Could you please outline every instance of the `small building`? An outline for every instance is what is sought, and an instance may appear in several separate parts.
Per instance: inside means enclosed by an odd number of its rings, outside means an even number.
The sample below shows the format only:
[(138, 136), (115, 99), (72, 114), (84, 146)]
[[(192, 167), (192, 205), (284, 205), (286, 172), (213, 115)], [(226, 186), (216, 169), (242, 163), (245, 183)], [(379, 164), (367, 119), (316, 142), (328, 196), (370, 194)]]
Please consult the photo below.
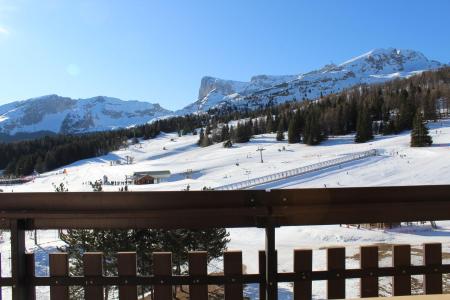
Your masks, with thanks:
[(152, 184), (157, 184), (161, 182), (165, 179), (170, 177), (171, 173), (167, 170), (162, 170), (164, 171), (152, 171), (134, 172), (132, 179), (133, 179), (133, 183), (137, 185)]

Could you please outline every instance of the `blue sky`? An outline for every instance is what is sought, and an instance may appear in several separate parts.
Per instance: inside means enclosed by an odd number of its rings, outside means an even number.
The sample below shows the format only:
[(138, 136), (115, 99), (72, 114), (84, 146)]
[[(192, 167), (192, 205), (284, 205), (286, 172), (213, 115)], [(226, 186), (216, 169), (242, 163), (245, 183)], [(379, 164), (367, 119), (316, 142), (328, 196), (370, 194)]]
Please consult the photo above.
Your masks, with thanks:
[(450, 62), (450, 41), (449, 24), (450, 0), (421, 1), (407, 0), (388, 0), (366, 1), (353, 0), (275, 1), (251, 0), (243, 1), (194, 0), (126, 1), (106, 0), (102, 1), (64, 0), (0, 0), (0, 104), (52, 93), (77, 98), (82, 98), (103, 95), (161, 103), (165, 108), (176, 109), (196, 100), (201, 77), (207, 75), (244, 81), (257, 74), (296, 74), (314, 69), (331, 62), (338, 63), (375, 48), (393, 47), (419, 50), (429, 57), (446, 63)]

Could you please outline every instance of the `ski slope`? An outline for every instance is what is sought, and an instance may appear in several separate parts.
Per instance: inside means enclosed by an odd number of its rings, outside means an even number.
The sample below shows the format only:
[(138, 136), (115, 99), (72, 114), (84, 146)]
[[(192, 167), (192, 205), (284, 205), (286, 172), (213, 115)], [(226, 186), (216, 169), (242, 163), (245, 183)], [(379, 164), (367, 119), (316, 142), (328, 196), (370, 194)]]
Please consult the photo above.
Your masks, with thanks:
[[(90, 186), (83, 183), (100, 179), (105, 175), (111, 180), (121, 181), (136, 171), (170, 170), (172, 175), (168, 181), (157, 185), (130, 186), (130, 191), (153, 190), (184, 190), (189, 184), (190, 190), (199, 190), (205, 187), (215, 187), (288, 170), (332, 159), (355, 152), (377, 149), (378, 156), (290, 178), (272, 185), (257, 186), (261, 189), (274, 188), (335, 187), (434, 184), (450, 184), (450, 119), (428, 124), (434, 143), (432, 147), (422, 148), (409, 148), (409, 131), (396, 136), (377, 136), (371, 143), (355, 144), (351, 135), (330, 138), (319, 146), (291, 145), (286, 142), (277, 142), (274, 134), (259, 135), (246, 144), (237, 144), (227, 150), (219, 144), (204, 148), (197, 147), (197, 136), (187, 136), (179, 137), (175, 134), (162, 134), (155, 139), (142, 142), (100, 157), (79, 161), (58, 170), (46, 173), (26, 184), (11, 186), (0, 186), (5, 192), (41, 192), (54, 190), (52, 184), (64, 183), (70, 191), (91, 191)], [(425, 242), (442, 242), (444, 253), (450, 253), (450, 221), (437, 222), (438, 230), (433, 230), (429, 225), (388, 230), (371, 230), (341, 227), (337, 225), (298, 227), (285, 227), (277, 229), (277, 247), (279, 255), (279, 271), (292, 271), (292, 253), (294, 248), (312, 248), (314, 252), (314, 270), (324, 269), (326, 260), (324, 247), (347, 246), (347, 267), (356, 267), (359, 263), (355, 257), (360, 245), (379, 244), (383, 248), (385, 244), (408, 243), (417, 249)], [(243, 262), (249, 272), (256, 272), (258, 268), (257, 250), (264, 248), (264, 233), (260, 228), (229, 229), (231, 241), (228, 248), (243, 250)], [(59, 243), (51, 232), (43, 233), (42, 246), (36, 247), (28, 240), (28, 247), (39, 252), (39, 261), (44, 275), (46, 268), (46, 252), (52, 252)], [(347, 280), (347, 297), (358, 297), (358, 280)], [(325, 294), (325, 282), (314, 282), (313, 289), (314, 297), (321, 300)], [(283, 283), (280, 287), (280, 300), (291, 299), (292, 286)], [(124, 160), (127, 155), (135, 158), (135, 164), (111, 166), (111, 161)], [(246, 289), (247, 294), (256, 300), (257, 289), (250, 284)], [(2, 255), (2, 273), (7, 276), (8, 256)], [(258, 147), (264, 147), (264, 163), (260, 163)], [(388, 266), (391, 262), (389, 250), (381, 263)], [(104, 185), (105, 191), (115, 191), (120, 187)], [(0, 252), (7, 253), (7, 243), (0, 243)], [(421, 263), (420, 254), (413, 257), (413, 263)], [(222, 262), (213, 262), (218, 269), (222, 268)], [(46, 299), (46, 291), (42, 290), (40, 299)], [(380, 284), (390, 284), (386, 278)], [(186, 173), (191, 175), (186, 179)]]
[[(79, 161), (54, 171), (43, 174), (31, 182), (21, 185), (0, 187), (6, 192), (41, 192), (54, 190), (52, 184), (65, 183), (70, 191), (91, 191), (90, 186), (84, 183), (101, 179), (106, 175), (110, 181), (124, 181), (126, 175), (139, 171), (171, 170), (172, 176), (164, 183), (153, 185), (130, 185), (130, 191), (153, 190), (184, 190), (189, 185), (190, 190), (199, 190), (205, 187), (217, 187), (317, 163), (353, 153), (375, 149), (379, 155), (379, 159), (373, 159), (350, 165), (343, 169), (331, 168), (317, 174), (312, 174), (301, 179), (293, 178), (292, 183), (284, 186), (289, 188), (312, 187), (333, 187), (430, 184), (450, 184), (450, 119), (429, 124), (434, 143), (432, 147), (422, 148), (409, 148), (409, 131), (395, 136), (378, 136), (370, 143), (354, 144), (352, 135), (333, 137), (318, 146), (311, 146), (275, 141), (275, 134), (267, 134), (254, 137), (248, 144), (236, 144), (230, 149), (223, 148), (221, 143), (200, 149), (196, 144), (198, 137), (191, 135), (179, 137), (175, 134), (162, 134), (151, 140), (143, 141), (138, 145), (132, 145), (122, 150), (116, 151), (104, 156)], [(136, 163), (129, 165), (110, 165), (117, 160), (126, 161), (126, 156), (133, 156)], [(116, 191), (120, 187), (104, 185), (104, 191)], [(264, 163), (260, 162), (258, 147), (264, 147), (263, 155)]]
[(235, 183), (229, 185), (216, 187), (215, 190), (235, 190), (260, 188), (266, 185), (273, 185), (277, 186), (284, 181), (291, 181), (293, 177), (306, 176), (310, 175), (311, 173), (320, 172), (330, 168), (338, 167), (340, 168), (344, 165), (363, 159), (369, 158), (377, 155), (377, 151), (373, 148), (372, 150), (347, 154), (334, 159), (328, 160), (298, 168), (293, 169), (272, 174)]

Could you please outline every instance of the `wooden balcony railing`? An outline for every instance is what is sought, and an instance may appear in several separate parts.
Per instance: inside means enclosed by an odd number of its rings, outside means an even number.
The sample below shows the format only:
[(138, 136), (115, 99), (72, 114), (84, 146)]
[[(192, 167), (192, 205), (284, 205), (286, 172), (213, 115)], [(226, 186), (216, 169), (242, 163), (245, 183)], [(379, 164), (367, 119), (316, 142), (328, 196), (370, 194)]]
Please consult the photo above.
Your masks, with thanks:
[[(153, 192), (100, 193), (0, 193), (0, 228), (11, 230), (11, 277), (0, 279), (0, 286), (11, 286), (13, 300), (36, 299), (35, 286), (50, 286), (50, 299), (69, 299), (68, 286), (82, 286), (85, 290), (85, 299), (104, 299), (103, 286), (119, 286), (119, 299), (137, 299), (137, 285), (154, 286), (154, 300), (172, 299), (172, 285), (189, 285), (190, 299), (208, 299), (207, 285), (224, 285), (224, 298), (235, 300), (243, 299), (243, 284), (256, 283), (260, 285), (260, 299), (272, 300), (277, 299), (277, 284), (281, 282), (294, 282), (294, 299), (311, 299), (312, 281), (327, 280), (327, 298), (332, 299), (346, 298), (345, 280), (351, 278), (361, 278), (361, 297), (376, 297), (379, 293), (379, 277), (393, 276), (393, 295), (407, 295), (411, 293), (411, 275), (424, 275), (424, 294), (440, 294), (443, 290), (442, 274), (450, 273), (450, 264), (442, 264), (442, 250), (440, 244), (424, 244), (424, 266), (411, 265), (411, 249), (409, 245), (393, 245), (393, 267), (379, 267), (378, 250), (376, 246), (361, 247), (360, 269), (345, 269), (345, 248), (327, 248), (327, 271), (312, 271), (312, 251), (307, 249), (294, 251), (293, 273), (278, 273), (275, 240), (275, 228), (281, 226), (297, 226), (348, 223), (346, 224), (432, 220), (450, 220), (450, 186), (411, 186), (407, 187), (387, 187), (253, 191)], [(88, 229), (173, 228), (208, 228), (212, 227), (265, 227), (266, 237), (265, 251), (259, 253), (259, 272), (255, 274), (242, 274), (242, 252), (225, 252), (224, 257), (224, 275), (207, 275), (207, 252), (194, 252), (189, 254), (189, 275), (172, 275), (171, 253), (153, 253), (153, 276), (137, 276), (136, 271), (136, 253), (118, 253), (118, 277), (103, 277), (101, 253), (85, 253), (84, 258), (84, 277), (69, 276), (67, 253), (50, 254), (50, 277), (35, 277), (34, 255), (25, 252), (25, 231), (36, 229), (65, 229), (84, 228)]]

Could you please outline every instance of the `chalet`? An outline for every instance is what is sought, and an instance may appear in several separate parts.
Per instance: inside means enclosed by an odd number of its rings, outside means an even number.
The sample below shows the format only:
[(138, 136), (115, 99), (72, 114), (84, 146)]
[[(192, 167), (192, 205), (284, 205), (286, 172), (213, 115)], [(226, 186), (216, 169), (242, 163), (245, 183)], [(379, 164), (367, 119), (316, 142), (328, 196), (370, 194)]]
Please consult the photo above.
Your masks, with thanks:
[(162, 170), (164, 171), (152, 171), (134, 172), (133, 177), (132, 175), (133, 183), (137, 185), (150, 184), (156, 184), (161, 182), (165, 179), (170, 177), (171, 173), (167, 170)]

